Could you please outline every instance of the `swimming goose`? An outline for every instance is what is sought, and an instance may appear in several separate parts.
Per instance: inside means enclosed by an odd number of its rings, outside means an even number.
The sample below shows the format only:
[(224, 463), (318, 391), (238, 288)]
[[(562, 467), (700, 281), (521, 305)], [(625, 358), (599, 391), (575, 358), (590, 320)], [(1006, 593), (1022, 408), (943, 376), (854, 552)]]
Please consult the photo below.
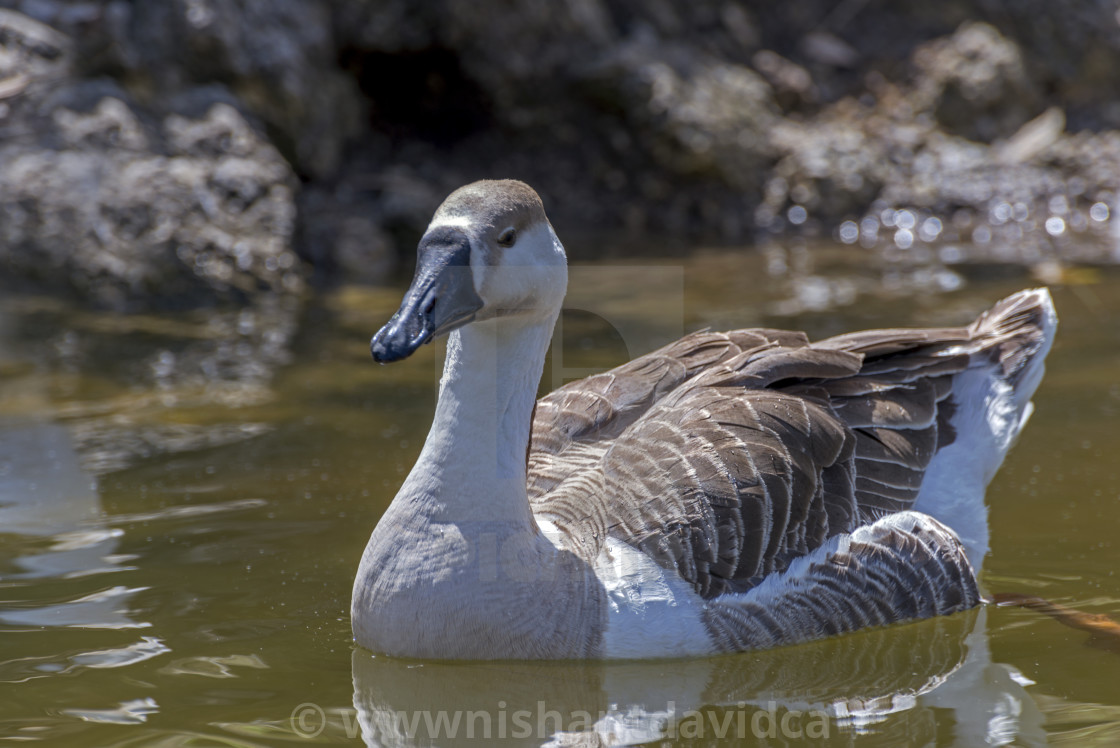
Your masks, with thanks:
[(438, 335), (450, 333), (433, 425), (416, 464), (375, 528), (361, 560), (352, 597), (352, 626), (357, 644), (394, 656), (473, 659), (638, 658), (698, 656), (791, 644), (867, 627), (961, 611), (980, 602), (975, 573), (988, 547), (983, 491), (1027, 419), (1057, 321), (1047, 290), (1028, 290), (1004, 299), (965, 328), (863, 331), (810, 343), (802, 333), (762, 329), (694, 333), (613, 370), (565, 385), (535, 403), (547, 347), (567, 288), (566, 255), (536, 193), (521, 181), (482, 181), (458, 189), (440, 206), (419, 245), (416, 274), (397, 313), (372, 339), (371, 352), (381, 364), (403, 359)]

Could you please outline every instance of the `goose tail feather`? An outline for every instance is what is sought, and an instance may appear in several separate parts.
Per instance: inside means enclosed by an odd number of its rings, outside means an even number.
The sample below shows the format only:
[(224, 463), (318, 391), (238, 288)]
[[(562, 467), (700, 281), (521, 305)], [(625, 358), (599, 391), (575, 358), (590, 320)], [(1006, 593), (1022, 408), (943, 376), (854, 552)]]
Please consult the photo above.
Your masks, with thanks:
[(1041, 380), (1044, 368), (1043, 362), (1052, 344), (1057, 324), (1057, 317), (1049, 290), (1043, 288), (1023, 290), (1002, 300), (975, 320), (969, 328), (971, 335), (999, 364), (1001, 378), (1013, 387), (1016, 404), (1021, 408), (1027, 407), (1030, 399)]
[(955, 435), (954, 441), (938, 451), (929, 466), (913, 509), (928, 513), (952, 527), (960, 536), (974, 568), (979, 569), (988, 548), (987, 510), (984, 501), (985, 490), (1033, 412), (1032, 397), (1044, 373), (1044, 359), (1051, 346), (1058, 321), (1049, 292), (1043, 288), (1023, 291), (1001, 300), (967, 327), (970, 339), (965, 345), (970, 355), (970, 366), (954, 377), (951, 399), (953, 403), (951, 427)]

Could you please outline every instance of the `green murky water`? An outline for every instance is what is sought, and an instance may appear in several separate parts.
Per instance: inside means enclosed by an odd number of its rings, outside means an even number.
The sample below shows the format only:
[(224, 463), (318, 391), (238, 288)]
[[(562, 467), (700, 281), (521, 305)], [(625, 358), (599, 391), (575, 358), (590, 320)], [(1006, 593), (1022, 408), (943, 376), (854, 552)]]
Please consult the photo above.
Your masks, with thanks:
[[(985, 740), (1023, 745), (1114, 745), (1120, 742), (1120, 652), (1093, 645), (1087, 634), (1022, 609), (996, 608), (771, 652), (697, 661), (618, 664), (448, 664), (393, 661), (352, 647), (347, 611), (352, 576), (366, 539), (421, 446), (434, 405), (438, 347), (389, 368), (369, 362), (368, 338), (395, 307), (401, 290), (345, 288), (300, 313), (280, 308), (156, 318), (95, 315), (42, 299), (10, 296), (0, 300), (0, 690), (0, 738), (57, 745), (138, 746), (408, 745), (453, 744), (596, 745), (603, 742), (685, 745), (982, 745)], [(881, 265), (848, 248), (815, 251), (697, 252), (691, 259), (572, 267), (572, 292), (544, 387), (620, 361), (694, 328), (766, 325), (807, 329), (814, 338), (867, 326), (960, 324), (1004, 294), (1036, 283), (1025, 270), (1000, 266), (937, 268)], [(1114, 457), (1120, 444), (1120, 271), (1079, 269), (1053, 289), (1062, 323), (1031, 425), (989, 490), (994, 541), (982, 577), (988, 589), (1041, 595), (1092, 613), (1120, 616), (1120, 470)]]

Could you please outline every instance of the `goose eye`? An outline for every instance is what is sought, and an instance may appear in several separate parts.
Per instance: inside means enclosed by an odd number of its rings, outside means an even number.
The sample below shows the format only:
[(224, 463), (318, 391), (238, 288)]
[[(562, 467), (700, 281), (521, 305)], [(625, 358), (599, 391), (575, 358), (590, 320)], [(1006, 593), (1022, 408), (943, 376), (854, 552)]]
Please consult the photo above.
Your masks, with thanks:
[(512, 226), (502, 231), (497, 240), (498, 244), (504, 247), (511, 247), (515, 242), (517, 237), (515, 229)]

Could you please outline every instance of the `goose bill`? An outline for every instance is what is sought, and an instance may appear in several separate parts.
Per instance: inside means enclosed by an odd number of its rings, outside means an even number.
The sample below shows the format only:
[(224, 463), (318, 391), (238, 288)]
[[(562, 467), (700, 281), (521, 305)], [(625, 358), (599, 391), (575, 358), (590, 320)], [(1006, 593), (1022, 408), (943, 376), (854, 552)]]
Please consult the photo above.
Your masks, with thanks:
[(454, 227), (442, 227), (428, 232), (419, 243), (415, 276), (397, 312), (371, 339), (371, 352), (374, 360), (383, 364), (405, 359), (422, 345), (471, 321), (483, 304), (474, 287), (470, 266), (470, 241), (466, 234)]

